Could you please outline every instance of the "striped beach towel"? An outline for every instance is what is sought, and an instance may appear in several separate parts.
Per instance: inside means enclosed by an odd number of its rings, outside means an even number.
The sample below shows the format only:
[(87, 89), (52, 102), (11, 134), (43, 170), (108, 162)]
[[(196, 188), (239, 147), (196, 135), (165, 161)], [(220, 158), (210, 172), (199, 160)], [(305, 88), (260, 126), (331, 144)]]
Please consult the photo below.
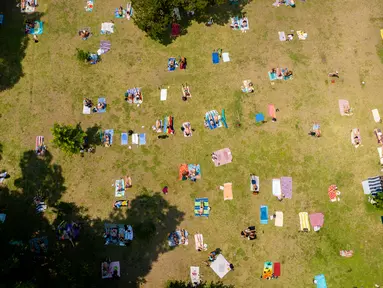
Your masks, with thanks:
[(381, 177), (379, 176), (374, 176), (376, 177), (372, 177), (368, 178), (368, 182), (371, 193), (372, 196), (376, 196), (379, 193), (383, 192), (383, 189), (381, 181)]

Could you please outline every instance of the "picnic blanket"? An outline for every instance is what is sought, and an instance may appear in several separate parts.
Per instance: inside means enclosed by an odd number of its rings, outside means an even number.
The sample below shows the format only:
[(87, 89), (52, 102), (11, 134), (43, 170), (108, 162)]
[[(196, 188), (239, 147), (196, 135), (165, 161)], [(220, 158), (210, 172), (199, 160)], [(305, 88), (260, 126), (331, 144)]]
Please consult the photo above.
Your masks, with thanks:
[[(361, 143), (361, 139), (360, 132), (358, 128), (353, 128), (351, 131), (350, 135), (351, 137), (351, 141), (352, 145), (354, 145), (357, 149)], [(359, 142), (359, 144), (357, 144), (356, 140), (360, 141)], [(356, 136), (357, 138), (357, 139), (355, 138)]]
[(120, 277), (120, 264), (119, 260), (114, 262), (107, 263), (109, 262), (103, 262), (101, 265), (101, 271), (102, 279), (106, 279), (113, 278), (113, 274), (115, 270), (118, 277)]
[[(177, 63), (176, 58), (172, 57), (171, 56), (168, 60), (168, 71), (174, 71), (178, 66), (178, 61)], [(173, 60), (174, 65), (172, 67), (170, 64)]]
[(374, 120), (376, 123), (380, 123), (381, 121), (381, 120), (378, 109), (373, 109), (372, 112)]
[(314, 229), (314, 231), (318, 231), (319, 229), (323, 227), (324, 221), (324, 217), (323, 213), (312, 213), (314, 214), (310, 214), (309, 217), (311, 225)]
[(203, 235), (201, 234), (196, 234), (194, 235), (195, 243), (195, 248), (198, 252), (199, 251), (205, 250), (203, 238)]
[(260, 207), (260, 223), (263, 224), (268, 224), (268, 206), (262, 205)]
[(277, 196), (281, 196), (282, 192), (281, 191), (281, 181), (278, 177), (278, 179), (272, 179), (272, 193), (273, 195), (279, 197)]
[(121, 145), (128, 145), (128, 134), (126, 132), (122, 132), (124, 133), (121, 133)]
[(213, 52), (212, 55), (212, 63), (214, 64), (218, 64), (220, 61), (219, 57), (219, 53), (217, 52)]
[(318, 275), (317, 274), (314, 278), (314, 279), (316, 282), (316, 284), (317, 288), (327, 288), (327, 284), (325, 278), (326, 277), (322, 274)]
[(266, 121), (265, 120), (265, 118), (263, 113), (259, 113), (255, 115), (256, 124), (257, 123)]
[(348, 258), (352, 257), (354, 252), (353, 250), (341, 250), (340, 252), (340, 256)]
[(190, 272), (191, 282), (193, 286), (196, 286), (200, 284), (201, 280), (200, 281), (200, 276), (199, 267), (197, 266), (191, 266), (190, 268)]
[(232, 161), (232, 154), (229, 148), (225, 148), (214, 152), (213, 153), (212, 159), (216, 167), (231, 163)]
[(48, 249), (48, 238), (45, 236), (41, 237), (32, 238), (29, 242), (30, 246), (31, 253), (32, 252), (37, 254), (46, 253)]
[[(250, 191), (255, 192), (259, 192), (260, 190), (260, 185), (259, 176), (251, 175), (250, 176)], [(257, 189), (254, 189), (254, 184), (257, 185)]]
[(262, 275), (263, 280), (264, 279), (270, 279), (273, 275), (273, 263), (268, 261), (269, 262), (264, 262), (264, 267)]
[(281, 177), (281, 191), (283, 195), (284, 193), (285, 198), (290, 199), (292, 199), (292, 178), (290, 177)]
[(349, 107), (349, 101), (347, 100), (341, 99), (337, 102), (339, 102), (339, 107), (340, 115), (342, 116), (344, 116), (349, 115), (345, 113), (345, 107)]
[(334, 202), (338, 200), (337, 197), (337, 196), (341, 194), (340, 193), (338, 190), (337, 186), (333, 184), (334, 185), (330, 185), (328, 189), (328, 195), (330, 199), (331, 202)]
[(94, 4), (93, 0), (89, 0), (86, 2), (85, 11), (88, 12), (92, 12), (93, 10)]
[(222, 254), (219, 254), (213, 262), (211, 262), (210, 266), (213, 270), (221, 279), (231, 270), (230, 267), (230, 263), (226, 260)]
[(224, 185), (224, 189), (223, 193), (224, 197), (224, 201), (229, 200), (233, 200), (232, 183), (225, 183)]
[(223, 62), (230, 62), (229, 52), (228, 54), (228, 52), (224, 52), (223, 54), (222, 52), (222, 58)]
[[(183, 130), (184, 137), (192, 137), (192, 130), (190, 122), (184, 122), (182, 125), (182, 127), (184, 128), (184, 132)], [(189, 134), (187, 134), (186, 129), (189, 129), (190, 133), (189, 131)]]
[(268, 112), (270, 117), (274, 119), (276, 119), (276, 110), (274, 105), (273, 104), (269, 104), (268, 107)]
[(276, 215), (275, 220), (275, 226), (279, 227), (283, 227), (283, 212), (279, 211), (276, 211), (275, 214)]
[(102, 97), (101, 97), (99, 98), (98, 99), (98, 103), (100, 103), (104, 104), (104, 108), (102, 109), (97, 108), (96, 114), (97, 113), (105, 113), (106, 111), (107, 106), (106, 99)]
[(160, 99), (161, 101), (165, 101), (167, 98), (167, 89), (161, 89), (160, 95)]
[(111, 49), (111, 45), (110, 41), (105, 40), (101, 40), (103, 41), (100, 41), (100, 47), (98, 51), (97, 52), (97, 53), (99, 56), (106, 53)]
[(133, 103), (136, 104), (142, 104), (143, 100), (143, 95), (141, 89), (142, 88), (135, 87), (133, 88), (127, 89), (126, 93), (125, 91), (125, 96), (127, 99), (126, 101), (131, 104)]
[[(194, 210), (195, 216), (201, 216), (208, 217), (210, 212), (209, 204), (208, 199), (209, 198), (196, 198), (195, 201)], [(202, 212), (200, 215), (201, 203), (203, 203), (203, 207)]]
[(273, 269), (273, 276), (277, 278), (280, 277), (281, 273), (281, 266), (280, 262), (274, 262)]
[(170, 247), (174, 247), (180, 245), (188, 245), (188, 235), (189, 235), (187, 231), (183, 229), (179, 230), (176, 230), (169, 234), (168, 239), (168, 244)]
[(306, 212), (301, 212), (299, 213), (300, 225), (300, 231), (307, 232), (311, 231), (310, 230), (310, 226), (308, 213)]
[(278, 32), (279, 38), (279, 40), (282, 41), (286, 41), (286, 36), (284, 31), (280, 31)]
[(125, 184), (123, 179), (120, 179), (115, 181), (115, 197), (124, 197), (125, 193)]
[(114, 23), (109, 22), (105, 22), (101, 24), (101, 29), (100, 33), (103, 34), (110, 34), (114, 33)]
[(131, 225), (117, 224), (113, 224), (107, 223), (104, 225), (105, 231), (104, 235), (105, 241), (105, 245), (111, 245), (126, 246), (127, 242), (133, 240), (133, 230)]

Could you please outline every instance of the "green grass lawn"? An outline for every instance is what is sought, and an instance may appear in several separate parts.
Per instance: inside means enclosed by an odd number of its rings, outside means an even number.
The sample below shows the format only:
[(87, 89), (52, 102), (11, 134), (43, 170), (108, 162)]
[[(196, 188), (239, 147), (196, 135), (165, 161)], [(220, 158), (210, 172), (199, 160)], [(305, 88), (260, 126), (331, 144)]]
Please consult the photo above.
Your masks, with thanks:
[[(105, 255), (121, 262), (122, 278), (118, 287), (133, 287), (139, 279), (145, 287), (160, 287), (169, 279), (189, 279), (189, 266), (200, 266), (203, 279), (218, 281), (218, 276), (202, 263), (208, 256), (207, 252), (196, 253), (194, 246), (193, 233), (202, 232), (209, 251), (219, 247), (226, 259), (235, 265), (235, 271), (228, 274), (222, 281), (240, 287), (311, 287), (313, 276), (324, 273), (329, 287), (372, 287), (376, 283), (383, 285), (382, 260), (383, 255), (381, 214), (367, 205), (360, 182), (368, 177), (381, 174), (373, 129), (383, 127), (372, 120), (371, 108), (383, 109), (382, 63), (377, 53), (383, 21), (379, 13), (383, 8), (378, 0), (370, 1), (368, 6), (361, 2), (319, 1), (297, 2), (297, 8), (273, 7), (271, 1), (255, 1), (244, 7), (249, 19), (250, 29), (246, 34), (228, 29), (230, 25), (206, 27), (202, 24), (192, 23), (186, 34), (167, 46), (156, 44), (135, 27), (133, 21), (115, 19), (115, 34), (107, 36), (98, 35), (101, 23), (111, 19), (119, 1), (95, 1), (95, 11), (86, 14), (82, 1), (58, 1), (42, 0), (39, 9), (46, 27), (38, 45), (29, 40), (22, 63), (23, 76), (13, 87), (0, 93), (2, 159), (0, 166), (10, 172), (9, 189), (26, 193), (26, 185), (13, 180), (20, 178), (36, 179), (38, 172), (33, 163), (24, 163), (27, 151), (34, 149), (35, 136), (44, 134), (52, 160), (38, 164), (47, 168), (45, 173), (59, 173), (61, 186), (57, 189), (44, 179), (27, 190), (32, 194), (43, 185), (51, 186), (49, 197), (53, 199), (46, 217), (54, 224), (61, 206), (70, 203), (78, 208), (72, 214), (87, 220), (84, 234), (88, 242), (74, 248), (81, 255), (88, 245), (98, 251), (93, 255), (83, 254), (81, 261), (91, 266), (94, 278), (99, 278), (99, 263)], [(55, 122), (70, 124), (80, 122), (84, 129), (95, 126), (115, 130), (114, 146), (108, 148), (98, 147), (94, 155), (68, 157), (50, 145), (52, 127)], [(103, 247), (102, 222), (134, 223), (140, 233), (130, 248)], [(133, 178), (133, 188), (127, 191), (127, 199), (132, 200), (132, 209), (114, 211), (114, 181), (128, 173)], [(97, 65), (85, 66), (75, 59), (76, 47), (95, 52), (103, 39), (111, 41), (112, 47)], [(324, 227), (319, 232), (298, 233), (300, 211), (325, 213)], [(278, 202), (271, 192), (271, 179), (290, 175), (293, 179), (293, 198)], [(202, 122), (206, 111), (225, 109), (229, 129), (206, 130)], [(151, 129), (156, 119), (174, 115), (176, 134), (162, 141)], [(196, 183), (178, 181), (178, 168), (181, 163), (200, 163), (203, 178)], [(284, 212), (284, 228), (259, 224), (259, 205), (268, 205), (270, 213), (280, 210)], [(99, 96), (106, 96), (108, 106), (105, 114), (82, 115), (82, 101), (85, 96), (96, 101)], [(168, 249), (165, 236), (177, 227), (182, 227), (190, 232), (189, 246)], [(120, 132), (130, 130), (147, 134), (147, 145), (129, 148), (120, 145)], [(282, 275), (277, 281), (259, 280), (265, 261), (282, 262)], [(294, 73), (294, 80), (270, 83), (267, 74), (270, 67), (290, 67)], [(211, 152), (229, 146), (233, 155), (233, 164), (215, 168), (211, 160)], [(212, 208), (209, 220), (194, 217), (193, 206), (195, 197), (208, 197)], [(256, 126), (254, 116), (258, 111), (267, 114), (267, 105), (272, 103), (281, 110), (277, 114), (278, 121)], [(279, 42), (277, 31), (304, 30), (309, 34), (307, 41)], [(131, 87), (142, 87), (144, 102), (140, 107), (124, 103), (124, 92)], [(167, 73), (167, 58), (185, 56), (188, 60), (187, 70)], [(231, 62), (211, 65), (211, 51), (218, 48), (230, 53)], [(340, 117), (337, 99), (347, 99), (355, 109), (353, 117)], [(258, 240), (250, 242), (240, 237), (240, 231), (250, 225), (257, 225)], [(260, 175), (261, 194), (253, 196), (249, 190), (249, 173)], [(217, 187), (226, 182), (233, 182), (234, 201), (223, 201), (223, 194)], [(363, 146), (356, 149), (350, 144), (350, 129), (360, 127)], [(330, 203), (327, 193), (329, 184), (336, 184), (342, 193), (340, 202)], [(323, 137), (315, 139), (307, 135), (313, 121), (321, 122)], [(256, 87), (254, 94), (241, 94), (240, 87), (244, 79), (251, 79)], [(184, 138), (179, 127), (188, 120), (195, 130), (192, 138)], [(181, 101), (181, 84), (186, 82), (191, 86), (192, 98), (186, 102)], [(95, 35), (83, 42), (76, 33), (80, 27), (90, 27)], [(147, 221), (154, 223), (157, 231), (151, 239), (145, 239)], [(340, 71), (340, 78), (333, 84), (328, 81), (327, 72)], [(168, 88), (168, 101), (160, 102), (160, 86)], [(347, 259), (339, 256), (339, 250), (354, 250), (354, 257)], [(158, 194), (164, 185), (169, 186), (169, 194), (165, 196)]]

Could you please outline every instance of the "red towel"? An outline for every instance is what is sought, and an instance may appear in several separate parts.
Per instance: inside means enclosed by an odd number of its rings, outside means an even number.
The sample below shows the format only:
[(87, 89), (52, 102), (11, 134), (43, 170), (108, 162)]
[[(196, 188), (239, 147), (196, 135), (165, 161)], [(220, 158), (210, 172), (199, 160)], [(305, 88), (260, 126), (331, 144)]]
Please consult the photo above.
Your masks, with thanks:
[(275, 262), (274, 265), (274, 275), (275, 277), (279, 277), (281, 274), (281, 264), (279, 262)]
[(276, 118), (276, 114), (275, 107), (273, 104), (269, 104), (268, 107), (268, 112), (270, 117), (275, 118)]

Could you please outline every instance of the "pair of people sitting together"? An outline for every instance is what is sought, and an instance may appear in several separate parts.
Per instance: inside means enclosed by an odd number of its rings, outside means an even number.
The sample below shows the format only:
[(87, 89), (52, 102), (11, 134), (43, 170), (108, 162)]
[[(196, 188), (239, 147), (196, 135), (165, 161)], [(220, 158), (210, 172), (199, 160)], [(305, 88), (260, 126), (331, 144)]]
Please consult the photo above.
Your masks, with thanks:
[(255, 240), (257, 238), (256, 234), (256, 230), (255, 226), (251, 226), (245, 229), (246, 230), (241, 231), (241, 237), (246, 238), (249, 240)]
[(79, 36), (84, 40), (88, 38), (91, 34), (90, 31), (83, 29), (85, 30), (80, 30), (79, 32)]
[(309, 131), (309, 135), (314, 136), (319, 138), (321, 135), (320, 125), (318, 123), (314, 123), (312, 128), (310, 132)]
[(142, 95), (141, 90), (140, 92), (139, 90), (134, 93), (128, 93), (125, 97), (125, 101), (129, 103), (138, 102), (142, 102)]

